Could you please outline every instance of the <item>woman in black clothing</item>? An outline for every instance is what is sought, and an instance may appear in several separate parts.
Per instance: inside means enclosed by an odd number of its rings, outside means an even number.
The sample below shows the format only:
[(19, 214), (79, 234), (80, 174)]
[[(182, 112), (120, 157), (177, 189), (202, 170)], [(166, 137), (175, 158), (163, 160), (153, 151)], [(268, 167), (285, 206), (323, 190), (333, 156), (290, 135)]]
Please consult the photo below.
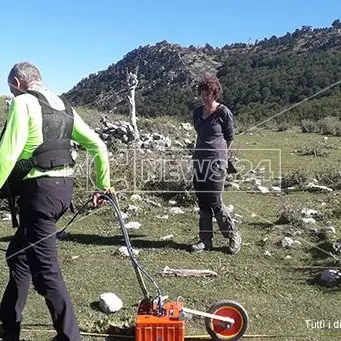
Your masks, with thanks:
[(190, 247), (192, 252), (198, 252), (212, 249), (213, 227), (213, 215), (215, 216), (222, 235), (230, 241), (227, 249), (229, 253), (234, 254), (240, 250), (242, 241), (241, 236), (231, 218), (222, 200), (222, 195), (227, 166), (228, 152), (233, 142), (234, 134), (233, 116), (230, 110), (224, 105), (219, 103), (218, 100), (222, 92), (222, 88), (218, 79), (213, 76), (205, 76), (199, 81), (198, 88), (198, 92), (203, 104), (195, 109), (193, 113), (194, 126), (197, 133), (197, 139), (193, 159), (194, 177), (193, 181), (199, 208), (199, 241)]

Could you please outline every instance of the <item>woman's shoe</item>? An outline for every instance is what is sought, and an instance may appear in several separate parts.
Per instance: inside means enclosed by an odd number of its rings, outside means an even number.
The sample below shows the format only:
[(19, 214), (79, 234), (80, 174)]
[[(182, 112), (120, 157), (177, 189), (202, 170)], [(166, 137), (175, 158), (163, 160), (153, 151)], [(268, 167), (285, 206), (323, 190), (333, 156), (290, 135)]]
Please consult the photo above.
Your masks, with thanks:
[(235, 254), (239, 252), (241, 248), (242, 244), (242, 239), (241, 235), (239, 231), (234, 231), (231, 233), (230, 242), (230, 243), (227, 249), (229, 254)]

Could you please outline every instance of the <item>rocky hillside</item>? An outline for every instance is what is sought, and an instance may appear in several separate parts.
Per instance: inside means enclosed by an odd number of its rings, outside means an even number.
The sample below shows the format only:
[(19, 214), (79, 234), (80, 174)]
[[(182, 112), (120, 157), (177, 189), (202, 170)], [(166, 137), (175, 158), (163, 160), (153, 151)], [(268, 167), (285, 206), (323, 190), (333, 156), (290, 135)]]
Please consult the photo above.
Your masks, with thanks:
[[(128, 53), (123, 59), (104, 70), (90, 75), (82, 80), (65, 95), (75, 106), (93, 107), (107, 112), (124, 114), (128, 112), (126, 80), (126, 70), (133, 71), (138, 70), (139, 83), (136, 94), (137, 114), (146, 116), (167, 115), (179, 115), (188, 116), (195, 103), (195, 81), (205, 73), (217, 74), (225, 86), (223, 100), (231, 106), (235, 113), (253, 115), (250, 111), (257, 111), (260, 116), (268, 112), (297, 102), (341, 79), (341, 25), (339, 20), (335, 20), (330, 28), (315, 29), (305, 26), (281, 37), (276, 36), (249, 44), (239, 43), (224, 46), (220, 48), (214, 48), (208, 44), (203, 47), (183, 47), (163, 41), (151, 46), (142, 46)], [(318, 97), (331, 96), (335, 98), (328, 105), (337, 110), (335, 96), (339, 95), (341, 89), (337, 87)]]

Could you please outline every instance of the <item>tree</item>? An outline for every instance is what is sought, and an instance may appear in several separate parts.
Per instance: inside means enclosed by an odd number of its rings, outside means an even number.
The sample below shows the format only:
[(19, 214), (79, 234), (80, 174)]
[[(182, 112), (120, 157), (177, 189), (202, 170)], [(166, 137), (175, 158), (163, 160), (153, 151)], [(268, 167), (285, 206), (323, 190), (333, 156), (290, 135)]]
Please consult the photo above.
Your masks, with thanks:
[(136, 139), (139, 139), (139, 132), (137, 127), (136, 116), (135, 94), (135, 91), (138, 84), (137, 72), (137, 68), (135, 73), (129, 72), (127, 67), (126, 72), (126, 76), (128, 88), (128, 95), (130, 114), (130, 121), (134, 129)]
[(267, 87), (263, 87), (261, 90), (262, 98), (263, 102), (269, 101), (267, 100), (270, 98), (271, 94), (271, 92), (269, 88)]
[(341, 24), (340, 19), (337, 19), (333, 21), (332, 26), (332, 27), (339, 28), (341, 27)]

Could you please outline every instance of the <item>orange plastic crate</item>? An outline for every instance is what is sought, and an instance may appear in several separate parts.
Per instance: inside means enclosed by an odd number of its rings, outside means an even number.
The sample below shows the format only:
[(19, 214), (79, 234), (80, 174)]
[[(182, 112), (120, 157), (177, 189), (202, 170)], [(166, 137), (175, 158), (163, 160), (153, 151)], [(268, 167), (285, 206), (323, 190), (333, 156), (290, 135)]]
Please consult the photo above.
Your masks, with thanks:
[(166, 316), (159, 317), (151, 315), (137, 315), (136, 322), (135, 341), (184, 341), (184, 336), (185, 332), (184, 321), (180, 319), (179, 312), (180, 314), (180, 310), (176, 302), (168, 302), (164, 304), (164, 308), (167, 312)]

